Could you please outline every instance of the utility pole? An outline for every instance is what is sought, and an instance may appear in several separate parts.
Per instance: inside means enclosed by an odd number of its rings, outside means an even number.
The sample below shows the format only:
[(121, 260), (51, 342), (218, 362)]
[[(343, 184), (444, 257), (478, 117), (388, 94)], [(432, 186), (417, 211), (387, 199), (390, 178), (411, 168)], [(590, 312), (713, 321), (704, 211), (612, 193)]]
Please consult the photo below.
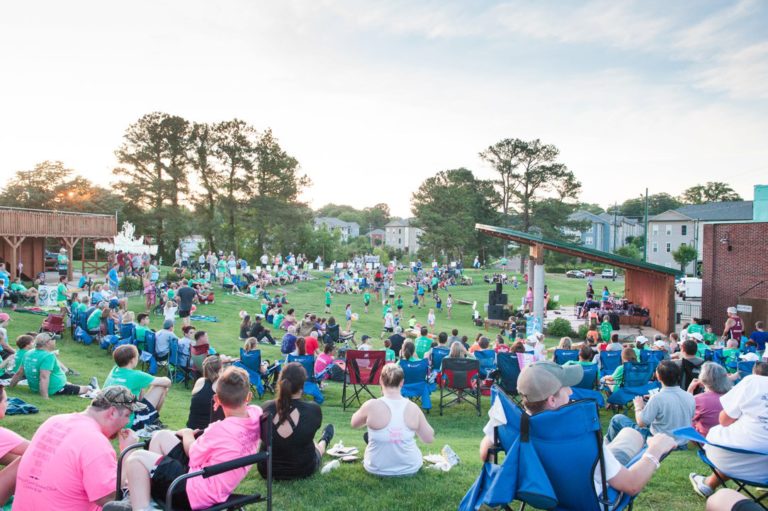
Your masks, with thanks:
[(617, 204), (615, 201), (614, 210), (614, 217), (613, 228), (614, 226), (613, 233), (613, 248), (612, 252), (615, 253), (616, 251), (617, 226)]
[(644, 238), (643, 257), (643, 261), (647, 263), (647, 246), (649, 241), (648, 232), (648, 188), (646, 188), (645, 197), (644, 220)]

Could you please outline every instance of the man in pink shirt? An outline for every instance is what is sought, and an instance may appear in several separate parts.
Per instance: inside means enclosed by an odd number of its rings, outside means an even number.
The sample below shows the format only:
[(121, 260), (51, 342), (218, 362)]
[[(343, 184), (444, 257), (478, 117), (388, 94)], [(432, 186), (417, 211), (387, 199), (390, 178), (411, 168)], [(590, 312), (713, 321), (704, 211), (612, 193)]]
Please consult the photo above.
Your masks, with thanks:
[(116, 453), (109, 440), (119, 436), (120, 450), (137, 441), (136, 433), (124, 429), (132, 412), (146, 409), (127, 388), (122, 386), (111, 386), (99, 392), (85, 411), (81, 413), (56, 415), (45, 421), (37, 430), (19, 464), (13, 510), (28, 511), (55, 508), (60, 511), (98, 510), (106, 503), (114, 499), (116, 478)]
[[(151, 510), (151, 499), (164, 504), (167, 491), (174, 479), (191, 471), (256, 453), (260, 434), (261, 407), (248, 405), (252, 397), (248, 375), (243, 369), (232, 366), (221, 373), (214, 386), (214, 408), (223, 408), (225, 419), (213, 423), (201, 434), (188, 428), (173, 432), (164, 429), (154, 434), (148, 450), (133, 452), (125, 462), (125, 471), (131, 504), (125, 501), (110, 503), (104, 510), (134, 509), (132, 510)], [(177, 486), (172, 498), (173, 509), (197, 509), (206, 508), (225, 501), (245, 477), (250, 467), (243, 467), (207, 478), (199, 477), (192, 478)]]

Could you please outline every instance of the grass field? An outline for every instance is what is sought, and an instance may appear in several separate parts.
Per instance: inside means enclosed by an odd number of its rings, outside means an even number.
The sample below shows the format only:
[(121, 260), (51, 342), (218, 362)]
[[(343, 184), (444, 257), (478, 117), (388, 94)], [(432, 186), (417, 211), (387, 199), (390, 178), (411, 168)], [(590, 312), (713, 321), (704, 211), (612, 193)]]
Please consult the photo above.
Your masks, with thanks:
[[(414, 477), (388, 480), (368, 475), (360, 464), (345, 465), (327, 475), (316, 475), (307, 480), (289, 483), (274, 483), (274, 509), (286, 510), (303, 509), (333, 510), (360, 509), (454, 509), (479, 472), (481, 465), (477, 452), (489, 403), (483, 398), (483, 416), (478, 418), (467, 405), (448, 409), (441, 418), (435, 409), (428, 417), (437, 434), (433, 445), (420, 445), (424, 454), (437, 452), (447, 443), (461, 456), (461, 463), (448, 473), (424, 469)], [(671, 454), (636, 503), (637, 510), (703, 510), (703, 501), (692, 492), (687, 477), (689, 472), (704, 470), (693, 450)], [(212, 345), (221, 353), (236, 355), (238, 350), (239, 310), (255, 313), (259, 304), (251, 299), (226, 295), (217, 289), (216, 304), (198, 307), (199, 313), (218, 316), (219, 323), (195, 323), (196, 328), (209, 331)], [(51, 415), (83, 410), (88, 402), (84, 399), (75, 397), (58, 397), (44, 401), (20, 386), (8, 392), (40, 407), (41, 412), (35, 415), (6, 417), (1, 424), (29, 438), (43, 421)], [(92, 375), (103, 381), (112, 366), (111, 358), (96, 345), (84, 346), (73, 342), (67, 333), (58, 346), (64, 363), (80, 372), (82, 376), (71, 378), (71, 382), (85, 384)], [(348, 427), (352, 411), (341, 409), (341, 384), (333, 383), (325, 390), (326, 400), (323, 405), (324, 423), (333, 423), (336, 428), (335, 442), (341, 439), (346, 444), (364, 448), (361, 431)], [(380, 347), (381, 307), (372, 305), (369, 314), (364, 314), (361, 295), (334, 296), (332, 310), (337, 319), (342, 318), (345, 304), (350, 302), (361, 319), (354, 324), (357, 340), (364, 332), (372, 336)], [(286, 288), (290, 305), (300, 315), (307, 311), (323, 312), (324, 281), (319, 274), (319, 279)], [(162, 421), (172, 428), (184, 427), (187, 417), (190, 391), (177, 383), (170, 393), (162, 412)], [(567, 279), (561, 276), (548, 276), (551, 295), (560, 295), (560, 304), (571, 304), (583, 294), (586, 284), (583, 280)], [(454, 305), (454, 320), (446, 320), (443, 315), (437, 317), (437, 331), (459, 328), (460, 334), (472, 337), (480, 330), (470, 323), (470, 306)], [(486, 302), (490, 286), (482, 283), (482, 272), (470, 272), (476, 284), (450, 289), (454, 299), (477, 301), (480, 308)], [(37, 330), (43, 317), (11, 312), (12, 320), (8, 328), (11, 339), (28, 330)], [(254, 469), (242, 484), (242, 489), (263, 488), (263, 482)], [(524, 288), (513, 292), (511, 286), (504, 286), (511, 303), (519, 303)], [(425, 322), (427, 309), (408, 309), (406, 304), (405, 316), (414, 313), (419, 321)], [(263, 347), (263, 357), (269, 359), (279, 358), (279, 347)], [(130, 300), (130, 309), (143, 311), (143, 298), (137, 297)], [(607, 282), (611, 290), (621, 291), (622, 282)], [(405, 302), (409, 302), (408, 288), (398, 285)], [(162, 317), (152, 318), (152, 328), (159, 328)], [(406, 279), (405, 273), (398, 272), (398, 283)], [(604, 427), (610, 417), (609, 413), (603, 412)], [(563, 424), (563, 434), (568, 435), (568, 425)], [(595, 287), (601, 284), (600, 279), (595, 279)], [(562, 457), (567, 463), (567, 452)]]

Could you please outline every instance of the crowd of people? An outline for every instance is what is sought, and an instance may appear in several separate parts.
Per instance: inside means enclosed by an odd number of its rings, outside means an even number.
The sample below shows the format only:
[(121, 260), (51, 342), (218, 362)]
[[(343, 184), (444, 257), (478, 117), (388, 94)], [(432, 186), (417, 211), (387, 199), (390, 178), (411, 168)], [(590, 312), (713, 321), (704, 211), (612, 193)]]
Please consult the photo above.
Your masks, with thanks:
[[(236, 260), (233, 273), (229, 259), (210, 253), (195, 262), (209, 278), (185, 278), (162, 290), (163, 329), (151, 332), (148, 311), (135, 315), (113, 292), (111, 283), (91, 287), (91, 296), (73, 297), (71, 310), (85, 316), (89, 332), (103, 336), (107, 319), (119, 326), (133, 325), (136, 343), (117, 345), (112, 352), (114, 364), (101, 389), (96, 378), (87, 387), (67, 383), (68, 370), (57, 357), (56, 337), (47, 333), (19, 335), (14, 349), (7, 341), (8, 314), (0, 314), (0, 344), (5, 359), (14, 360), (4, 368), (12, 388), (25, 378), (31, 390), (45, 398), (60, 395), (90, 395), (91, 402), (84, 412), (51, 416), (28, 441), (0, 427), (0, 446), (7, 449), (0, 459), (0, 498), (14, 494), (14, 506), (28, 510), (54, 501), (73, 507), (103, 506), (107, 509), (150, 509), (152, 500), (163, 501), (172, 481), (182, 474), (259, 451), (260, 417), (265, 412), (273, 418), (273, 476), (279, 480), (301, 479), (317, 472), (334, 436), (334, 425), (323, 425), (322, 406), (303, 398), (306, 381), (320, 374), (326, 383), (344, 372), (343, 349), (375, 350), (376, 338), (362, 334), (359, 346), (354, 340), (353, 304), (346, 306), (343, 326), (329, 313), (340, 284), (361, 294), (360, 314), (370, 313), (370, 304), (382, 304), (380, 340), (387, 357), (380, 379), (382, 397), (367, 401), (351, 416), (350, 427), (365, 428), (363, 469), (378, 476), (402, 476), (417, 473), (424, 462), (415, 439), (431, 444), (436, 434), (420, 407), (403, 396), (404, 372), (398, 361), (428, 360), (432, 378), (440, 370), (435, 354), (442, 351), (449, 358), (480, 358), (481, 352), (527, 354), (516, 386), (529, 415), (557, 409), (569, 402), (572, 387), (582, 380), (584, 366), (600, 363), (600, 351), (621, 351), (622, 362), (637, 361), (644, 350), (664, 352), (653, 376), (662, 389), (634, 400), (634, 419), (624, 414), (613, 415), (605, 436), (605, 479), (611, 488), (634, 495), (643, 489), (668, 453), (687, 444), (673, 432), (689, 424), (717, 445), (755, 451), (768, 450), (765, 428), (765, 397), (768, 393), (768, 363), (761, 362), (767, 336), (760, 322), (748, 339), (737, 312), (731, 309), (722, 337), (713, 336), (699, 320), (679, 332), (654, 338), (621, 339), (605, 325), (594, 325), (583, 344), (563, 337), (557, 349), (578, 350), (578, 360), (559, 365), (549, 360), (543, 334), (506, 329), (490, 337), (481, 332), (471, 338), (455, 329), (440, 332), (435, 317), (443, 311), (449, 319), (454, 299), (445, 289), (457, 282), (461, 268), (414, 266), (405, 286), (414, 291), (410, 307), (423, 307), (427, 296), (435, 303), (424, 324), (403, 317), (405, 305), (394, 279), (395, 266), (375, 270), (362, 267), (335, 270), (325, 289), (326, 315), (293, 309), (285, 292), (269, 296), (265, 288), (282, 282), (254, 280), (261, 309), (256, 313), (240, 312), (239, 336), (245, 354), (260, 350), (261, 344), (280, 345), (281, 355), (314, 355), (314, 375), (297, 362), (264, 363), (258, 372), (273, 375), (274, 399), (252, 406), (251, 370), (238, 359), (217, 352), (205, 331), (194, 328), (189, 317), (208, 294), (212, 280), (248, 276), (248, 265)], [(139, 370), (147, 334), (154, 334), (154, 362), (167, 362), (174, 345), (178, 353), (177, 363), (194, 374), (186, 429), (168, 431), (159, 419), (173, 380)], [(191, 478), (173, 494), (173, 506), (193, 510), (223, 501), (248, 473), (245, 468), (206, 478)], [(737, 478), (768, 479), (764, 456), (736, 455), (722, 448), (706, 446), (706, 452), (716, 465)], [(138, 433), (150, 438), (147, 450), (138, 450), (125, 458), (123, 487), (129, 491), (127, 500), (115, 494), (116, 457), (109, 440), (117, 437), (121, 448), (136, 442)], [(718, 506), (732, 496), (716, 490), (723, 476), (690, 474), (694, 490)], [(304, 268), (305, 256), (269, 257), (261, 266)], [(601, 381), (609, 391), (622, 386), (621, 365)], [(493, 427), (485, 427), (480, 449), (483, 460), (494, 443)], [(754, 361), (752, 375), (738, 373), (738, 361)], [(705, 360), (707, 351), (722, 350), (724, 364)], [(112, 268), (123, 275), (134, 259), (127, 256)], [(601, 492), (603, 473), (595, 467), (595, 492)], [(193, 270), (191, 261), (179, 253), (179, 268)], [(696, 367), (696, 377), (685, 380), (687, 366)], [(6, 402), (5, 392), (0, 388), (0, 419)], [(645, 448), (641, 460), (628, 467), (629, 461)], [(151, 260), (143, 277), (152, 280)], [(74, 456), (88, 445), (88, 456)], [(266, 467), (261, 463), (257, 470), (266, 478)], [(38, 481), (56, 481), (56, 485), (41, 485)], [(177, 321), (181, 323), (181, 338), (176, 333)], [(440, 293), (446, 294), (445, 308)]]

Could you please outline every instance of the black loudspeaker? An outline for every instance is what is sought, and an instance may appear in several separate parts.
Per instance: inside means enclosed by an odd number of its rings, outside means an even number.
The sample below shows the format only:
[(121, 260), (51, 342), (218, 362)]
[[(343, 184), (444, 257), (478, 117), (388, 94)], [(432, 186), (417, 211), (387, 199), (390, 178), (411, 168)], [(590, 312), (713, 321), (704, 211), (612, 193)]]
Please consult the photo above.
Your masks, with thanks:
[(499, 294), (501, 295), (497, 295), (496, 304), (501, 305), (506, 305), (508, 302), (508, 298), (507, 294)]
[(493, 291), (489, 291), (488, 297), (489, 295), (488, 301), (489, 305), (496, 305), (497, 301), (498, 294), (495, 291), (491, 290)]
[(496, 293), (500, 295), (502, 292), (502, 285), (500, 282), (496, 284)]
[(502, 320), (506, 319), (507, 315), (504, 309), (503, 305), (489, 305), (488, 310), (488, 319), (498, 320)]

